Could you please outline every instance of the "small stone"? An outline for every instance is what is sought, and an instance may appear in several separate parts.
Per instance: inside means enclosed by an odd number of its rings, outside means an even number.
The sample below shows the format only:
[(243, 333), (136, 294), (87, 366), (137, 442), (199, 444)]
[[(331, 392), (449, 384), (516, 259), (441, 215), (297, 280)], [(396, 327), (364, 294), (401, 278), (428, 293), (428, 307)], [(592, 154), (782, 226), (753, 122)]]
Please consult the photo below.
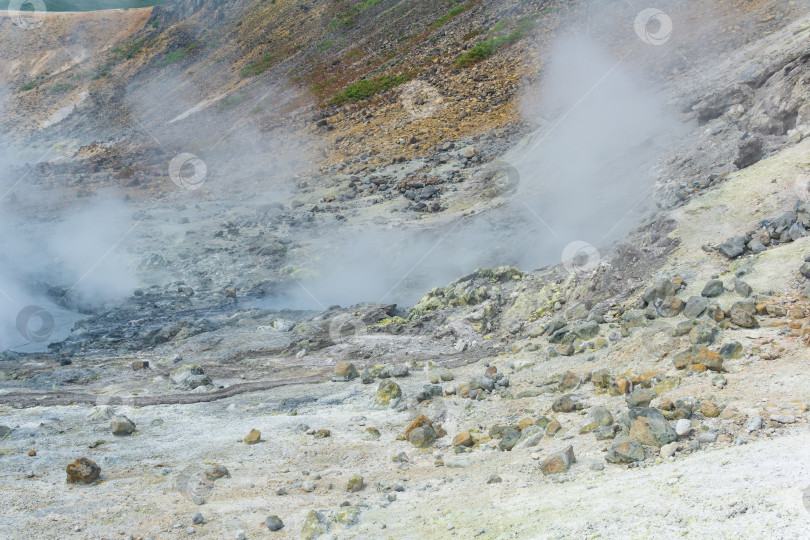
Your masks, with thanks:
[(754, 315), (735, 303), (730, 310), (730, 316), (732, 323), (733, 323), (743, 328), (757, 328), (759, 325), (757, 320)]
[(302, 540), (312, 540), (331, 530), (330, 521), (325, 513), (312, 510), (307, 515), (300, 535)]
[(634, 408), (639, 407), (648, 407), (651, 401), (657, 397), (657, 394), (652, 390), (639, 387), (626, 396), (626, 400), (628, 407)]
[(747, 239), (745, 236), (736, 236), (731, 238), (730, 238), (718, 246), (719, 252), (730, 259), (736, 258), (744, 253)]
[(739, 280), (734, 280), (734, 289), (737, 294), (743, 297), (749, 297), (753, 291), (751, 286), (747, 283), (743, 281)]
[(625, 437), (621, 437), (614, 440), (605, 457), (608, 462), (618, 464), (639, 461), (644, 459), (644, 453), (643, 446), (636, 441), (632, 441)]
[(135, 424), (131, 420), (124, 416), (117, 416), (113, 418), (111, 424), (111, 428), (113, 435), (120, 436), (125, 436), (130, 435), (134, 432), (136, 428)]
[(193, 524), (199, 525), (204, 523), (204, 519), (203, 515), (199, 512), (198, 512), (193, 516), (192, 521)]
[(378, 429), (374, 427), (367, 427), (363, 432), (363, 439), (368, 440), (378, 440), (381, 435)]
[(137, 360), (132, 362), (132, 366), (133, 370), (137, 371), (147, 369), (149, 368), (149, 361), (143, 360)]
[(176, 385), (186, 389), (195, 389), (202, 386), (207, 386), (212, 384), (211, 378), (204, 374), (203, 368), (196, 364), (184, 364), (176, 370), (171, 373), (170, 380)]
[(700, 410), (703, 415), (708, 418), (714, 418), (720, 415), (720, 410), (718, 406), (714, 402), (710, 401), (705, 401), (701, 404), (701, 408)]
[(720, 349), (719, 354), (725, 359), (736, 359), (741, 357), (743, 352), (743, 347), (741, 343), (737, 342), (724, 343)]
[(713, 352), (703, 347), (692, 359), (692, 364), (698, 364), (705, 365), (710, 370), (719, 372), (723, 370), (723, 358), (720, 354)]
[(409, 442), (416, 447), (423, 448), (430, 446), (436, 440), (437, 436), (433, 427), (430, 424), (415, 428), (411, 431), (408, 437)]
[(700, 316), (705, 311), (710, 301), (706, 298), (701, 296), (692, 296), (687, 301), (682, 314), (689, 319), (694, 319)]
[(276, 515), (270, 515), (265, 520), (265, 524), (269, 530), (274, 532), (281, 530), (284, 526), (282, 520)]
[(337, 364), (333, 369), (330, 379), (334, 382), (346, 382), (358, 377), (359, 374), (354, 364), (343, 361)]
[(546, 426), (546, 431), (549, 435), (553, 435), (557, 433), (561, 428), (562, 427), (560, 423), (555, 419), (552, 419)]
[(718, 436), (716, 433), (703, 433), (698, 436), (697, 442), (702, 443), (713, 443), (717, 440)]
[(376, 405), (383, 407), (394, 406), (399, 403), (402, 395), (402, 391), (398, 384), (391, 380), (383, 380), (380, 384), (376, 393), (374, 401)]
[(88, 484), (97, 480), (100, 476), (101, 468), (93, 461), (83, 457), (78, 459), (67, 466), (66, 470), (68, 483), (83, 483)]
[(690, 420), (681, 418), (677, 420), (675, 424), (675, 432), (678, 437), (682, 437), (688, 434), (692, 429)]
[(256, 429), (252, 429), (243, 439), (244, 443), (250, 445), (255, 444), (261, 441), (261, 436), (260, 431)]
[(660, 447), (676, 440), (677, 436), (673, 428), (665, 421), (643, 417), (639, 417), (632, 423), (629, 433), (630, 439), (644, 445)]
[(577, 406), (576, 402), (568, 395), (562, 395), (555, 400), (552, 405), (552, 410), (555, 412), (560, 412), (567, 413), (576, 410)]
[(473, 439), (471, 435), (468, 431), (465, 431), (460, 433), (455, 437), (453, 441), (453, 445), (456, 446), (471, 447), (474, 443)]
[(600, 461), (594, 460), (589, 463), (589, 469), (593, 471), (600, 471), (604, 470), (604, 465), (605, 464)]
[(749, 433), (756, 431), (762, 428), (763, 422), (762, 418), (758, 416), (754, 416), (749, 418), (744, 425), (744, 429)]
[(502, 479), (499, 475), (495, 474), (491, 474), (487, 480), (487, 484), (501, 483)]
[(207, 467), (204, 472), (207, 478), (211, 480), (216, 480), (225, 477), (229, 477), (231, 476), (228, 470), (225, 466), (218, 464), (214, 464)]
[(363, 488), (363, 484), (364, 480), (362, 475), (356, 474), (351, 477), (347, 483), (346, 487), (346, 491), (351, 492), (358, 492)]
[(399, 364), (394, 366), (391, 372), (392, 376), (399, 378), (407, 376), (409, 373), (408, 365), (404, 364)]
[(720, 296), (724, 291), (724, 286), (722, 280), (717, 279), (709, 281), (701, 292), (701, 296), (709, 298)]
[(770, 420), (777, 422), (781, 424), (791, 424), (796, 422), (796, 418), (792, 415), (771, 415)]
[(676, 451), (678, 447), (678, 442), (671, 442), (662, 446), (660, 451), (660, 455), (662, 459), (667, 459), (673, 455)]
[(349, 504), (345, 504), (335, 513), (335, 521), (343, 525), (349, 526), (354, 524), (358, 521), (360, 513), (360, 508)]
[(35, 457), (37, 454), (35, 450), (33, 449), (32, 449), (28, 451), (28, 456), (33, 457)]
[(572, 464), (576, 462), (573, 450), (573, 446), (570, 445), (562, 451), (553, 454), (544, 460), (541, 465), (541, 470), (544, 475), (557, 474), (568, 470)]

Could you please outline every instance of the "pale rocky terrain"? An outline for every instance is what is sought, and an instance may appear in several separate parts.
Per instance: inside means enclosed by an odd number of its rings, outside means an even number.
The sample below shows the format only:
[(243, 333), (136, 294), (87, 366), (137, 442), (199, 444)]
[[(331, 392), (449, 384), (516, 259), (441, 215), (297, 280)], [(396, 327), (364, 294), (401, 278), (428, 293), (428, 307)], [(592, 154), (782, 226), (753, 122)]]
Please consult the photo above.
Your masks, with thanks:
[[(123, 297), (94, 305), (73, 292), (72, 284), (31, 272), (30, 285), (67, 314), (49, 342), (10, 346), (0, 357), (0, 538), (643, 538), (702, 537), (802, 538), (810, 525), (810, 371), (810, 12), (803, 2), (669, 2), (664, 8), (680, 26), (668, 50), (601, 27), (631, 21), (641, 5), (581, 18), (576, 3), (473, 2), (441, 25), (426, 3), (278, 2), (171, 2), (155, 9), (46, 15), (41, 33), (0, 20), (4, 92), (3, 141), (39, 164), (10, 164), (11, 190), (0, 200), (22, 236), (35, 234), (86, 199), (110, 190), (132, 210), (134, 227), (121, 244), (134, 264), (137, 285)], [(554, 252), (540, 269), (518, 266), (520, 246), (493, 241), (544, 230), (522, 208), (530, 194), (519, 157), (551, 136), (566, 114), (528, 120), (523, 111), (555, 36), (571, 30), (604, 34), (611, 53), (644, 66), (683, 129), (656, 159), (653, 179), (616, 241), (566, 257)], [(417, 262), (383, 295), (362, 296), (381, 267), (349, 241), (370, 230), (402, 230), (395, 247), (425, 234)], [(335, 297), (317, 279), (337, 251), (369, 263), (354, 304), (330, 305), (354, 291), (348, 280)], [(404, 73), (404, 63), (416, 71), (412, 81), (351, 104), (329, 102), (357, 77)], [(197, 151), (214, 173), (201, 189), (183, 190), (166, 176), (167, 163), (180, 151)], [(454, 63), (476, 41), (535, 15), (531, 32), (468, 67)], [(464, 260), (425, 280), (419, 269), (445, 252), (475, 251), (489, 267), (473, 271)], [(414, 114), (411, 82), (429, 84), (442, 98), (438, 110)], [(506, 233), (474, 236), (475, 246), (456, 251), (454, 231), (473, 221)], [(69, 465), (82, 457), (101, 468), (75, 474)]]

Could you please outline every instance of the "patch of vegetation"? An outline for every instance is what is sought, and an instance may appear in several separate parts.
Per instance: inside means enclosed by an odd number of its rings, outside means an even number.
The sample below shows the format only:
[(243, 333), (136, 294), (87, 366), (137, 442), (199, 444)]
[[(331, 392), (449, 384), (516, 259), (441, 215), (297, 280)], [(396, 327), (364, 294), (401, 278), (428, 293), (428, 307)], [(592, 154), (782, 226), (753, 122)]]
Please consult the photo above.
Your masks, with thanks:
[(246, 99), (245, 96), (238, 95), (226, 99), (220, 102), (219, 108), (223, 109), (231, 107), (236, 105), (242, 102)]
[(482, 34), (484, 32), (480, 29), (475, 29), (470, 32), (466, 34), (463, 35), (462, 38), (464, 41), (468, 41)]
[(126, 43), (121, 47), (117, 47), (112, 49), (114, 59), (118, 60), (125, 59), (130, 59), (144, 51), (147, 46), (146, 38), (140, 39)]
[(48, 92), (50, 94), (55, 94), (76, 89), (77, 85), (69, 83), (58, 83), (50, 88)]
[(275, 56), (274, 54), (265, 54), (260, 61), (250, 64), (242, 69), (240, 75), (243, 77), (255, 76), (264, 72), (272, 66), (272, 62)]
[(193, 43), (183, 49), (178, 50), (169, 52), (165, 55), (163, 59), (155, 64), (156, 67), (160, 67), (168, 65), (179, 61), (186, 57), (189, 53), (201, 46), (197, 43)]
[[(535, 15), (525, 16), (518, 19), (513, 31), (505, 35), (497, 36), (481, 42), (476, 45), (467, 52), (458, 57), (454, 63), (454, 67), (459, 68), (468, 66), (484, 60), (493, 54), (499, 49), (522, 39), (535, 27), (536, 20), (539, 15)], [(503, 30), (505, 23), (501, 21), (493, 27), (490, 33), (497, 33)]]
[(468, 10), (472, 8), (477, 2), (470, 2), (468, 3), (457, 7), (453, 9), (445, 15), (436, 20), (429, 28), (429, 31), (432, 31), (442, 26), (447, 23), (454, 18)]
[(340, 105), (347, 103), (353, 103), (367, 99), (377, 94), (391, 89), (412, 79), (413, 75), (405, 75), (393, 76), (385, 74), (374, 77), (370, 79), (362, 79), (352, 84), (329, 100), (327, 104)]
[(336, 43), (335, 39), (330, 41), (323, 41), (317, 44), (317, 48), (319, 51), (323, 51), (329, 48)]
[(330, 30), (340, 26), (352, 26), (363, 12), (381, 2), (383, 0), (364, 0), (357, 4), (346, 12), (338, 15), (337, 19), (333, 20), (330, 25)]
[(38, 85), (34, 82), (30, 82), (25, 84), (20, 87), (20, 91), (25, 91), (35, 89)]

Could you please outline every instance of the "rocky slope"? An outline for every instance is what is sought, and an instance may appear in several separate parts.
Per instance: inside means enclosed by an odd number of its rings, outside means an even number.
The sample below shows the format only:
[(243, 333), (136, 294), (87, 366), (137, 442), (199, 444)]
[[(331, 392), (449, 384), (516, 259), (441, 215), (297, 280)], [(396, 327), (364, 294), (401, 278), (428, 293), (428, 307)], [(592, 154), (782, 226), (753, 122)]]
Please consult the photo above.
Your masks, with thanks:
[[(137, 289), (101, 304), (88, 301), (71, 282), (30, 272), (31, 288), (80, 320), (52, 339), (10, 348), (2, 354), (0, 408), (4, 534), (24, 538), (335, 537), (622, 537), (631, 529), (644, 536), (802, 536), (806, 523), (808, 375), (804, 365), (810, 332), (810, 194), (810, 19), (802, 2), (670, 2), (661, 7), (676, 24), (663, 47), (646, 43), (661, 34), (631, 31), (637, 8), (542, 2), (171, 2), (153, 9), (47, 16), (36, 30), (0, 18), (0, 45), (10, 53), (0, 66), (6, 88), (3, 123), (9, 146), (25, 146), (35, 165), (13, 164), (4, 204), (20, 235), (33, 235), (109, 188), (134, 212), (132, 228), (119, 241), (134, 262)], [(533, 185), (531, 154), (563, 137), (579, 106), (559, 111), (534, 96), (558, 38), (566, 32), (600, 37), (611, 58), (605, 78), (625, 62), (637, 66), (672, 116), (673, 137), (649, 136), (598, 163), (607, 197), (629, 165), (648, 168), (652, 177), (617, 216), (605, 213), (595, 230), (613, 228), (594, 246), (567, 229), (593, 212), (576, 212), (586, 194), (569, 203), (573, 222), (553, 213), (559, 181)], [(573, 134), (584, 162), (602, 116), (585, 104), (586, 120)], [(179, 152), (201, 156), (190, 171), (166, 172)], [(539, 260), (521, 256), (535, 244), (549, 246)], [(391, 231), (374, 242), (361, 240), (370, 231)]]

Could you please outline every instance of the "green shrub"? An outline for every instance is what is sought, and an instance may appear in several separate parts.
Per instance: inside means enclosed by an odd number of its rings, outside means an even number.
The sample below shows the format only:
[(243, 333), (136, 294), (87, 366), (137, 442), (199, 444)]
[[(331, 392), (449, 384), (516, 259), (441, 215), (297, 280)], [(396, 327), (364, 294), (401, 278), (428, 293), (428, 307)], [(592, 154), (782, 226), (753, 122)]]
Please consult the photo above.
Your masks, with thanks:
[(275, 55), (267, 54), (259, 61), (248, 65), (241, 70), (241, 77), (246, 77), (258, 75), (264, 72), (271, 67)]
[[(505, 46), (520, 40), (525, 37), (527, 33), (533, 29), (538, 15), (525, 16), (518, 19), (514, 30), (507, 35), (499, 36), (480, 42), (467, 52), (458, 57), (453, 65), (458, 68), (471, 65), (487, 58), (493, 54), (499, 49)], [(495, 33), (504, 27), (503, 20), (494, 26), (491, 33)]]
[(72, 90), (76, 88), (78, 85), (67, 83), (60, 83), (55, 85), (49, 89), (49, 94), (54, 94)]
[(329, 100), (328, 104), (340, 105), (347, 103), (354, 103), (368, 98), (381, 92), (389, 90), (411, 79), (410, 75), (393, 76), (385, 74), (369, 79), (362, 79), (352, 84)]
[(475, 4), (475, 2), (471, 2), (461, 6), (457, 7), (453, 9), (445, 15), (436, 20), (429, 28), (430, 31), (434, 30), (442, 26), (447, 23), (454, 18), (464, 12), (472, 8)]

